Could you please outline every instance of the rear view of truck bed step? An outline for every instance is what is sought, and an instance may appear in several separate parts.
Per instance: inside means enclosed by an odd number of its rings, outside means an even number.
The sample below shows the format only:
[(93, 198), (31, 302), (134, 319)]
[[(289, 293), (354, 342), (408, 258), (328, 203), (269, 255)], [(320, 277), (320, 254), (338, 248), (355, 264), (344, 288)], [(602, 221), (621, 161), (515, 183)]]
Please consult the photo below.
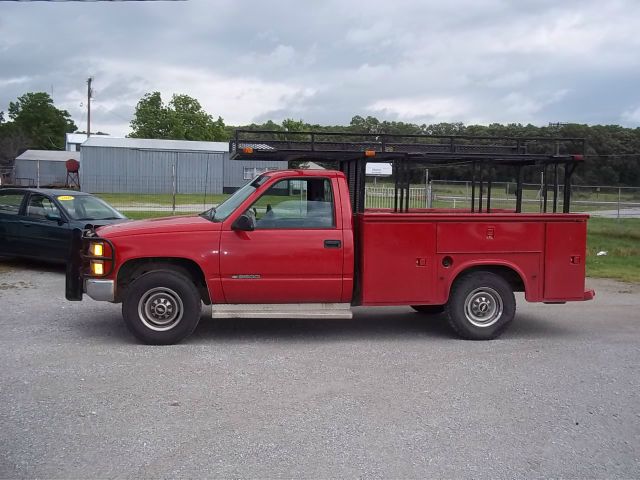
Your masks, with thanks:
[(352, 319), (352, 312), (348, 303), (311, 303), (309, 304), (228, 304), (212, 305), (212, 318), (295, 318), (308, 319), (312, 318), (333, 319)]

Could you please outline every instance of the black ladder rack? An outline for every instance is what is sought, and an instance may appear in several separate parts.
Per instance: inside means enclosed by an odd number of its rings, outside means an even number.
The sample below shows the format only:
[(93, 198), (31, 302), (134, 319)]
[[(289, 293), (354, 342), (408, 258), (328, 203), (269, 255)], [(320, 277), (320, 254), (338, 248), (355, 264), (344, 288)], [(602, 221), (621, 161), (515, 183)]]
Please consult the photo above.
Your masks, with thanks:
[[(471, 212), (491, 212), (492, 179), (484, 176), (489, 165), (504, 165), (514, 167), (517, 171), (516, 196), (516, 212), (521, 212), (524, 174), (524, 167), (538, 167), (543, 173), (543, 211), (548, 212), (548, 188), (553, 185), (552, 211), (557, 213), (559, 185), (563, 184), (563, 213), (570, 213), (571, 179), (576, 167), (584, 160), (586, 145), (584, 138), (421, 135), (370, 134), (362, 133), (309, 131), (305, 132), (287, 132), (268, 130), (237, 130), (229, 146), (231, 159), (293, 161), (310, 161), (315, 160), (337, 162), (347, 177), (354, 212), (364, 212), (366, 162), (392, 163), (395, 182), (394, 212), (405, 212), (409, 211), (409, 191), (411, 166), (471, 165), (472, 175)], [(549, 183), (549, 170), (552, 174), (553, 183)], [(487, 189), (485, 200), (483, 194), (485, 185)], [(476, 203), (476, 188), (478, 192)]]

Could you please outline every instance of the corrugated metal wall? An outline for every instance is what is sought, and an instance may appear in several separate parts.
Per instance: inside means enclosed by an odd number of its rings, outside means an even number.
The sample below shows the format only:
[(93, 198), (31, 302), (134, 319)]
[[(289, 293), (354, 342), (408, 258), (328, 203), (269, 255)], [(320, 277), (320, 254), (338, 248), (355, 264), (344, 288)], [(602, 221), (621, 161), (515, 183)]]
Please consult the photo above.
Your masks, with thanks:
[(175, 187), (176, 193), (221, 193), (234, 190), (246, 183), (244, 176), (244, 167), (248, 166), (255, 167), (259, 170), (269, 168), (287, 168), (286, 162), (237, 161), (229, 159), (229, 154), (225, 152), (180, 151), (154, 150), (83, 146), (80, 173), (82, 190), (92, 193), (172, 193)]
[(16, 184), (34, 186), (38, 186), (38, 162), (39, 164), (39, 185), (42, 186), (52, 185), (61, 186), (65, 185), (67, 172), (65, 162), (56, 161), (34, 160), (15, 160), (15, 180)]
[(287, 162), (271, 161), (256, 161), (234, 160), (230, 160), (229, 155), (227, 153), (224, 160), (224, 187), (225, 191), (232, 191), (244, 185), (247, 181), (244, 177), (244, 171), (245, 167), (255, 168), (258, 172), (268, 169), (275, 170), (287, 168)]
[(222, 174), (224, 153), (186, 152), (100, 147), (82, 147), (81, 178), (82, 190), (93, 193), (173, 193), (175, 184), (176, 193), (223, 193)]

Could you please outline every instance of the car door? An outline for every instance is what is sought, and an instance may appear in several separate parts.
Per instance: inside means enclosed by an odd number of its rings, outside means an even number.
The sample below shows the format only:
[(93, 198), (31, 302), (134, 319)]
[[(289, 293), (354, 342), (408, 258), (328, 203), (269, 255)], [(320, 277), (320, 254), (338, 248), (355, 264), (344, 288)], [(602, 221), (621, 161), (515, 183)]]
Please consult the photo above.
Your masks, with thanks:
[(25, 192), (6, 190), (0, 191), (0, 255), (21, 255), (22, 245), (19, 239), (19, 234), (21, 218), (20, 213), (25, 196)]
[(254, 221), (255, 231), (236, 231), (231, 228), (235, 215), (226, 221), (221, 234), (220, 257), (220, 272), (225, 299), (229, 303), (328, 303), (339, 302), (342, 296), (343, 276), (343, 231), (338, 227), (336, 206), (333, 193), (337, 188), (335, 181), (328, 178), (310, 178), (306, 179), (286, 179), (275, 182), (245, 213)]
[(67, 258), (71, 237), (71, 230), (68, 222), (60, 210), (50, 198), (42, 194), (36, 193), (30, 193), (21, 223), (21, 239), (24, 249), (24, 254), (28, 256), (57, 261), (63, 261)]

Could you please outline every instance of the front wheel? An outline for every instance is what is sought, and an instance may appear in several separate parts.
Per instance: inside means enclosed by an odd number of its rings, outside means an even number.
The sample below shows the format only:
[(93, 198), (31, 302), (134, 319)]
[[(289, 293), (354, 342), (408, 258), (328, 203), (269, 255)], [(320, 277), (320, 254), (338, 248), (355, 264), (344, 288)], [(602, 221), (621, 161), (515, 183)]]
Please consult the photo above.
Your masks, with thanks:
[(463, 277), (456, 281), (452, 288), (447, 308), (449, 324), (463, 338), (475, 340), (488, 340), (497, 338), (514, 318), (516, 307), (513, 291), (509, 283), (502, 277), (490, 272), (474, 272)]
[(122, 312), (125, 323), (133, 335), (141, 341), (148, 344), (164, 345), (177, 343), (192, 333), (195, 329), (199, 321), (201, 312), (201, 298), (192, 280), (182, 274), (167, 270), (149, 272), (137, 278), (129, 287), (123, 301)]

